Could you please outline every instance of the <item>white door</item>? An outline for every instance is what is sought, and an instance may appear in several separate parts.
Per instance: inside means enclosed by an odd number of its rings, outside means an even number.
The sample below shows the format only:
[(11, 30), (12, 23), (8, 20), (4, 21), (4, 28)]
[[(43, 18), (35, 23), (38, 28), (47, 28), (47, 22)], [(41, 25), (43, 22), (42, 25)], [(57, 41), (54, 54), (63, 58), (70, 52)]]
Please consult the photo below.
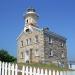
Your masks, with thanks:
[(29, 63), (29, 61), (30, 55), (28, 54), (30, 54), (28, 49), (27, 51), (26, 49), (25, 54), (25, 63)]

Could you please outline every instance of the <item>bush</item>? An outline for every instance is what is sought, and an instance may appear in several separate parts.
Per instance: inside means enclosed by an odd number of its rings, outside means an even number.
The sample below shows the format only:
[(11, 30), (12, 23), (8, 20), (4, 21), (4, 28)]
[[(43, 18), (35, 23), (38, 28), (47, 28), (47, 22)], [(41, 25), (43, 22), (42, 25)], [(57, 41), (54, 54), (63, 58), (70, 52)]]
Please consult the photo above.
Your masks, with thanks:
[(7, 62), (15, 62), (16, 60), (16, 58), (10, 55), (6, 50), (2, 49), (0, 51), (0, 61), (4, 62), (2, 61)]

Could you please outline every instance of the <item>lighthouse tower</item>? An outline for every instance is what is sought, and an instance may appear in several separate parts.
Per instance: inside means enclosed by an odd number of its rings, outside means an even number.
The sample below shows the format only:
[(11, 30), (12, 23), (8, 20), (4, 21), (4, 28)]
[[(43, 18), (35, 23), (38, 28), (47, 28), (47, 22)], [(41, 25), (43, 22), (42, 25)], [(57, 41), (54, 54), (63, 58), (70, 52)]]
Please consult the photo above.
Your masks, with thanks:
[(24, 15), (25, 27), (32, 26), (37, 27), (37, 24), (38, 16), (35, 10), (36, 9), (30, 8), (28, 9), (27, 10), (27, 11)]

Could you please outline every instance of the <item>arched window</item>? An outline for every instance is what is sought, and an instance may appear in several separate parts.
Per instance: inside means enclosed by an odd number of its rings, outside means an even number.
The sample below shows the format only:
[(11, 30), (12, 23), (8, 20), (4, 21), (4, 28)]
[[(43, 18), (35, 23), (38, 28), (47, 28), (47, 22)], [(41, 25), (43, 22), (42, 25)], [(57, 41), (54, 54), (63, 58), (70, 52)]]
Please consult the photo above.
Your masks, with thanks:
[(29, 29), (26, 29), (26, 32), (29, 32)]
[(28, 20), (27, 18), (27, 22), (28, 24)]

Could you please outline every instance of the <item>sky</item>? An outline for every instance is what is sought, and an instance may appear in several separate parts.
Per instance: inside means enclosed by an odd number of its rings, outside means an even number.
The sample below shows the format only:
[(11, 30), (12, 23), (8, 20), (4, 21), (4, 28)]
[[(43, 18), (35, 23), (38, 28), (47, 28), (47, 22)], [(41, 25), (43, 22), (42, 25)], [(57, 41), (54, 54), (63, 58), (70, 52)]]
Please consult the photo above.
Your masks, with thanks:
[(67, 48), (68, 60), (75, 60), (75, 0), (0, 0), (0, 49), (4, 49), (6, 50), (12, 55), (16, 57), (17, 50), (16, 41), (17, 43), (16, 39), (22, 30), (24, 26), (24, 19), (23, 14), (26, 12), (27, 8), (32, 7), (35, 9), (39, 16), (38, 25), (38, 26), (42, 28), (43, 27), (49, 27), (50, 31), (56, 32), (57, 33), (61, 35), (66, 37), (67, 39)]

